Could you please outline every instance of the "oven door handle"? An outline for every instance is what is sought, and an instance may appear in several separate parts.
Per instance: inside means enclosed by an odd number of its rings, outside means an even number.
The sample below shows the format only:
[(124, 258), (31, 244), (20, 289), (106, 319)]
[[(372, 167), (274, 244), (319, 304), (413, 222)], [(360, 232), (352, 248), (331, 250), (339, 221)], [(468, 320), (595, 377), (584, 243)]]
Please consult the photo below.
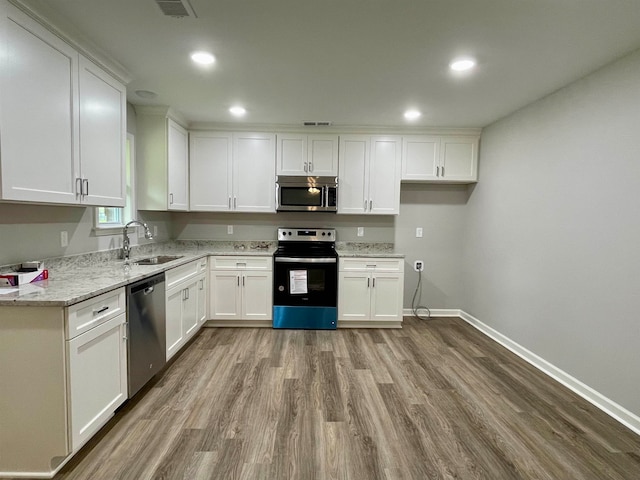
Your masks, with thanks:
[(337, 263), (337, 259), (333, 257), (318, 257), (312, 258), (308, 257), (304, 258), (300, 257), (275, 257), (275, 263), (313, 263), (324, 264)]

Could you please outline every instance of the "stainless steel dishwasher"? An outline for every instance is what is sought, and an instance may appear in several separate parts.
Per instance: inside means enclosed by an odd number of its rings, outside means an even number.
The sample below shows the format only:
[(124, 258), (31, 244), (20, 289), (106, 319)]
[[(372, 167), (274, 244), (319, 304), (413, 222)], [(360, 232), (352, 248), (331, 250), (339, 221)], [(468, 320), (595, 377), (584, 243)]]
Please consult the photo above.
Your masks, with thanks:
[(127, 286), (128, 354), (128, 398), (132, 398), (149, 380), (163, 368), (166, 363), (166, 328), (165, 297), (165, 275), (162, 273)]

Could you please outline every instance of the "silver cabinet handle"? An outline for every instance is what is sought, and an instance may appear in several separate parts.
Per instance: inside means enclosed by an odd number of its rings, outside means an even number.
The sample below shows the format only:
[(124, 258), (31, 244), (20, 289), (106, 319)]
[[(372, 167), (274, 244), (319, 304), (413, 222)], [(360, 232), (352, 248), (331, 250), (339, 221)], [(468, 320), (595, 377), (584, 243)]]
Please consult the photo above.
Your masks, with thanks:
[(439, 177), (439, 172), (440, 168), (438, 165), (436, 168), (436, 176)]
[(234, 196), (234, 210), (237, 209), (237, 197)]
[(440, 176), (445, 177), (445, 168), (443, 165), (441, 168), (441, 173), (442, 175)]
[(240, 276), (238, 276), (237, 279), (237, 285), (239, 288), (240, 284)]
[(245, 284), (245, 277), (243, 274), (242, 279), (242, 285), (244, 288)]
[(76, 196), (82, 196), (82, 187), (83, 189), (82, 182), (82, 178), (78, 177), (77, 179), (76, 177)]
[(369, 211), (372, 211), (372, 201), (370, 198), (369, 203)]
[(308, 163), (306, 162), (304, 162), (304, 172), (308, 172)]
[(313, 172), (313, 162), (309, 162), (309, 172)]
[(200, 281), (200, 285), (199, 289), (202, 290), (204, 289), (204, 281), (202, 278)]
[(374, 289), (375, 287), (375, 279), (376, 281), (375, 276), (372, 280), (372, 285)]
[(87, 179), (83, 179), (83, 187), (87, 187), (85, 188), (83, 188), (83, 195), (88, 196), (89, 194), (89, 180)]
[(171, 206), (174, 202), (173, 194), (171, 192), (169, 195), (170, 200), (170, 204)]
[(228, 208), (230, 211), (232, 207), (231, 206), (231, 196), (229, 196), (228, 199)]
[(367, 207), (368, 203), (366, 199), (364, 201), (364, 209), (365, 213), (367, 211)]
[(102, 308), (95, 310), (92, 312), (94, 316), (104, 312), (109, 309), (109, 306), (103, 306)]
[(367, 287), (370, 288), (370, 280), (372, 279), (368, 278), (367, 279)]

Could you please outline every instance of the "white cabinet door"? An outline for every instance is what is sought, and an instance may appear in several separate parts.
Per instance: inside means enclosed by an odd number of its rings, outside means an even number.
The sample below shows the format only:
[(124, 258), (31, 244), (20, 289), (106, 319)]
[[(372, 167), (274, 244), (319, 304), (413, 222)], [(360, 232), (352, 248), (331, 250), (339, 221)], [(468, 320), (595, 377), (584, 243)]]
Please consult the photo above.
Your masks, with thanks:
[(339, 272), (338, 313), (338, 320), (367, 320), (370, 318), (371, 306), (371, 277), (369, 273), (365, 272)]
[(206, 321), (207, 317), (207, 290), (208, 292), (207, 278), (206, 274), (199, 276), (197, 283), (197, 322), (201, 325)]
[(401, 164), (401, 137), (372, 137), (371, 142), (371, 152), (369, 172), (369, 204), (368, 214), (398, 214), (400, 202)]
[(371, 299), (371, 320), (394, 321), (402, 321), (403, 284), (402, 284), (403, 278), (396, 274), (387, 274), (375, 273), (372, 278)]
[(276, 171), (277, 175), (291, 176), (302, 175), (306, 176), (308, 171), (307, 148), (307, 136), (300, 134), (277, 134), (277, 166)]
[(241, 319), (242, 313), (240, 275), (237, 271), (211, 271), (210, 278), (210, 307), (209, 318), (214, 319)]
[(248, 320), (272, 320), (273, 294), (272, 296), (273, 281), (272, 272), (258, 271), (247, 271), (242, 273), (242, 318)]
[(83, 180), (84, 194), (81, 203), (106, 206), (124, 206), (126, 197), (125, 186), (125, 150), (126, 128), (126, 89), (122, 84), (86, 58), (80, 56), (79, 61), (80, 138), (81, 176)]
[(457, 136), (459, 137), (443, 137), (441, 147), (440, 177), (443, 181), (450, 182), (473, 182), (477, 181), (477, 161), (478, 139), (474, 137)]
[(167, 290), (166, 295), (166, 355), (167, 360), (170, 358), (180, 349), (184, 342), (184, 332), (182, 318), (182, 307), (184, 291), (180, 284), (175, 287)]
[(79, 201), (76, 190), (76, 180), (79, 176), (79, 155), (77, 150), (78, 116), (77, 93), (77, 52), (59, 38), (13, 6), (5, 3), (2, 7), (2, 26), (0, 33), (3, 37), (0, 46), (0, 135), (1, 197), (6, 200), (75, 204)]
[(187, 131), (170, 118), (167, 121), (167, 151), (168, 173), (168, 210), (174, 210), (184, 211), (188, 210), (188, 142)]
[(190, 190), (190, 211), (231, 211), (232, 203), (232, 133), (206, 132), (191, 132), (190, 137), (189, 166)]
[(120, 315), (68, 341), (70, 406), (71, 441), (73, 452), (77, 451), (112, 415), (116, 408), (127, 399), (127, 349), (125, 329), (126, 315)]
[(307, 140), (308, 162), (308, 171), (311, 176), (337, 176), (338, 172), (338, 135), (309, 135)]
[(275, 212), (275, 135), (266, 133), (234, 133), (233, 138), (233, 210), (251, 212)]
[(402, 181), (414, 181), (437, 180), (439, 172), (440, 152), (440, 136), (416, 136), (403, 137), (402, 176)]
[(347, 214), (363, 214), (368, 206), (368, 164), (370, 149), (370, 144), (369, 137), (365, 136), (349, 136), (340, 136), (339, 183), (338, 208), (338, 213)]
[(198, 295), (199, 281), (194, 281), (183, 287), (182, 324), (183, 334), (185, 341), (192, 337), (197, 332), (199, 327), (198, 309)]

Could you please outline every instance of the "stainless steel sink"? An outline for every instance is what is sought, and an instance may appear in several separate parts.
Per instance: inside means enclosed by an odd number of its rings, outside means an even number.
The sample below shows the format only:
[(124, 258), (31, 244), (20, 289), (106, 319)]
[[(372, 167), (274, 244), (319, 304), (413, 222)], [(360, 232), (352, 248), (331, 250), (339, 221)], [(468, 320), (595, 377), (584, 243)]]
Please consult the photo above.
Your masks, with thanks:
[(150, 257), (141, 259), (133, 262), (134, 264), (141, 265), (154, 265), (163, 264), (183, 257), (184, 256), (159, 255), (161, 256)]

